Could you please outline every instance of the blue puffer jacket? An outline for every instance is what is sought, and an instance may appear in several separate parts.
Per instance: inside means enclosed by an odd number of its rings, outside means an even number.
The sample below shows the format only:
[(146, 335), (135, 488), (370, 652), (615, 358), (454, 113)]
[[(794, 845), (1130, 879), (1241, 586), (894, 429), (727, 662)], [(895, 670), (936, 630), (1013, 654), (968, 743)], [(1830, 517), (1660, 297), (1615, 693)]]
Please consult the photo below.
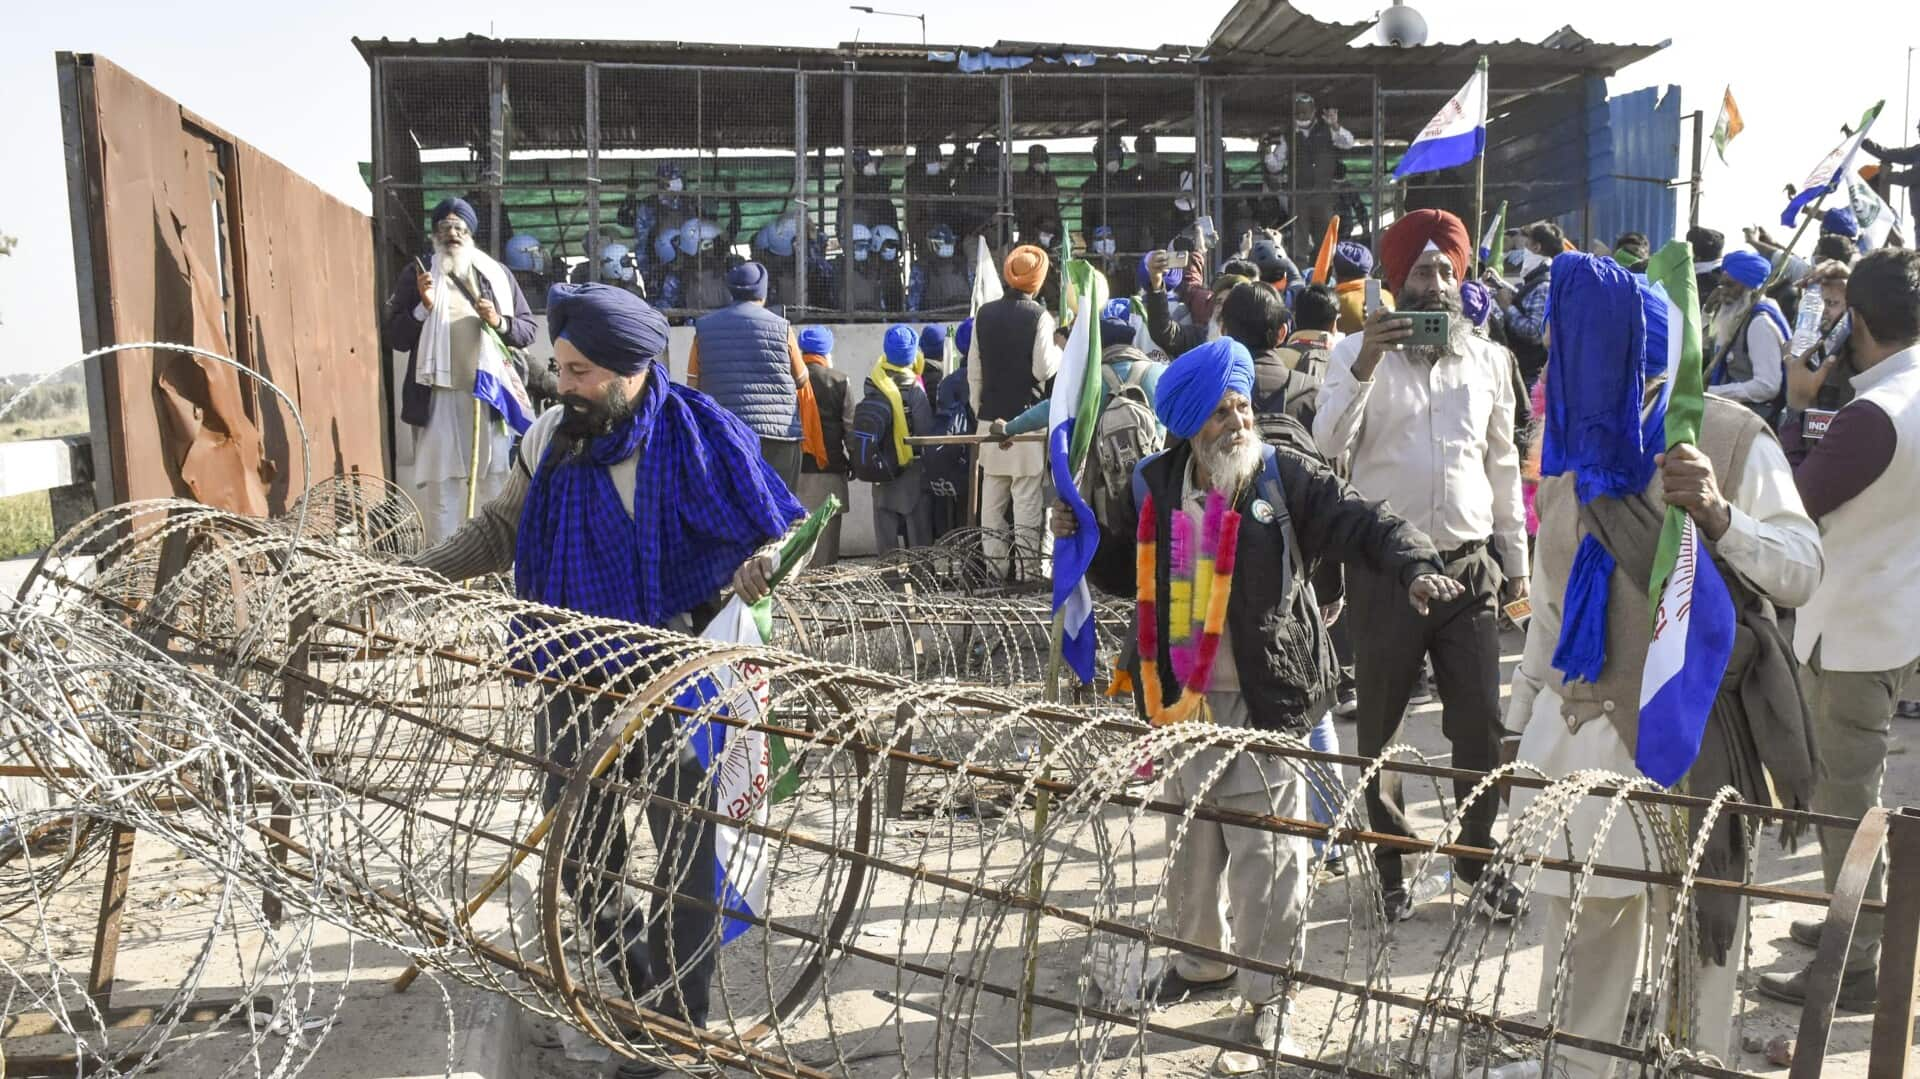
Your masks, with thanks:
[(791, 332), (789, 321), (757, 304), (744, 301), (702, 317), (695, 322), (699, 365), (699, 388), (740, 419), (761, 438), (799, 439), (802, 433), (789, 344)]

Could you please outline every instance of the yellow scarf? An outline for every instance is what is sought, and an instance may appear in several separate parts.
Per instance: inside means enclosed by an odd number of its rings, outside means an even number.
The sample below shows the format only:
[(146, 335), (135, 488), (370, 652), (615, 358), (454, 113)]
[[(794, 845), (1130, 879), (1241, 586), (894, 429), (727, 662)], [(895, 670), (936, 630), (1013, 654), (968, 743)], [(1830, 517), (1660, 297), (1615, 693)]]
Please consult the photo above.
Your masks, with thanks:
[[(893, 414), (892, 436), (897, 460), (903, 469), (913, 460), (914, 452), (907, 440), (910, 436), (904, 402), (899, 388), (894, 381), (892, 371), (900, 370), (883, 356), (877, 362), (869, 377), (869, 382), (890, 404)], [(913, 372), (916, 379), (922, 377), (925, 363), (924, 356), (916, 355)]]

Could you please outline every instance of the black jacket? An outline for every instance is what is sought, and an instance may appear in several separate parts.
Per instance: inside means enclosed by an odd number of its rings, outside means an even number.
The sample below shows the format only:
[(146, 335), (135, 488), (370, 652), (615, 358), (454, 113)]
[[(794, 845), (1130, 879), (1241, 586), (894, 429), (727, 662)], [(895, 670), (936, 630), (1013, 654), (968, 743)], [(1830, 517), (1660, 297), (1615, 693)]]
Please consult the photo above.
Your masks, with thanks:
[(1148, 282), (1142, 297), (1146, 312), (1149, 335), (1172, 359), (1206, 342), (1208, 330), (1206, 326), (1188, 326), (1172, 321), (1167, 294), (1163, 290), (1155, 289)]
[[(414, 317), (414, 307), (421, 303), (413, 263), (408, 263), (396, 277), (394, 289), (388, 303), (385, 327), (385, 345), (391, 350), (408, 352), (408, 361), (402, 388), (401, 420), (411, 426), (426, 427), (431, 413), (432, 388), (417, 383), (415, 353), (423, 323)], [(507, 276), (513, 293), (511, 306), (504, 304), (495, 296), (486, 274), (476, 273), (479, 297), (493, 303), (503, 319), (498, 333), (513, 348), (524, 349), (534, 341), (536, 331), (533, 314), (518, 282), (510, 272)]]
[(846, 446), (847, 433), (845, 419), (846, 400), (851, 387), (848, 376), (826, 364), (807, 363), (807, 371), (819, 415), (828, 460), (825, 467), (818, 466), (811, 455), (802, 455), (802, 473), (849, 476), (851, 472)]
[[(1299, 545), (1299, 560), (1310, 575), (1322, 562), (1360, 560), (1376, 572), (1395, 575), (1406, 585), (1423, 573), (1441, 572), (1437, 554), (1429, 538), (1379, 504), (1367, 502), (1325, 465), (1303, 455), (1268, 447), (1282, 488), (1286, 516), (1255, 509), (1255, 502), (1266, 500), (1265, 483), (1252, 484), (1234, 506), (1241, 515), (1235, 573), (1226, 618), (1233, 656), (1255, 728), (1304, 732), (1330, 702), (1339, 673), (1312, 584), (1296, 573), (1288, 551), (1288, 530)], [(1191, 456), (1190, 444), (1182, 442), (1141, 462), (1137, 475), (1155, 505), (1158, 535), (1167, 536), (1170, 513), (1179, 502)], [(1096, 586), (1122, 597), (1135, 595), (1135, 529), (1104, 531), (1089, 575)], [(1163, 695), (1168, 705), (1177, 699), (1180, 688), (1173, 677), (1163, 603), (1159, 631)], [(1157, 594), (1168, 595), (1168, 542), (1157, 543)], [(1130, 494), (1116, 521), (1139, 520)], [(1129, 648), (1128, 666), (1137, 673), (1137, 656)]]

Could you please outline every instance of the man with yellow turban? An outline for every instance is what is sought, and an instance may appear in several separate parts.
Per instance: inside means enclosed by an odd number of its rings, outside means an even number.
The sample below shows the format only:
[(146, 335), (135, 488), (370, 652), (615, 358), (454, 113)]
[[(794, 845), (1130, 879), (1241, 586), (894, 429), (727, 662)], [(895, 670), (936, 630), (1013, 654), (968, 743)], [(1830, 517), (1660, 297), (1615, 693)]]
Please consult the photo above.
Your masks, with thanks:
[[(981, 306), (976, 314), (967, 360), (971, 404), (981, 433), (987, 433), (996, 421), (1008, 421), (1046, 397), (1049, 381), (1058, 369), (1061, 356), (1054, 318), (1034, 297), (1046, 280), (1050, 256), (1038, 247), (1023, 244), (1009, 253), (1004, 263), (1005, 294)], [(1046, 530), (1047, 488), (1045, 447), (1042, 443), (982, 444), (981, 526), (988, 532), (984, 552), (996, 577), (1005, 578), (1010, 571), (1006, 521), (1010, 511), (1021, 546), (1039, 552), (1039, 575), (1047, 575), (1052, 536)]]

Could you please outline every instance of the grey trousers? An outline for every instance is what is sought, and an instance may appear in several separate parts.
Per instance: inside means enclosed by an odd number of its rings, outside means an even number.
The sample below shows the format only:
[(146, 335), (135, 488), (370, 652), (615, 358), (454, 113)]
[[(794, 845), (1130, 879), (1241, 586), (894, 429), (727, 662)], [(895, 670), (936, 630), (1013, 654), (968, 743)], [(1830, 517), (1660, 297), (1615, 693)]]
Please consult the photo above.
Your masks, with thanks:
[[(1819, 752), (1812, 802), (1812, 811), (1858, 818), (1879, 804), (1886, 765), (1894, 707), (1912, 678), (1914, 665), (1878, 672), (1825, 671), (1818, 644), (1802, 670), (1802, 680), (1812, 717), (1814, 742)], [(1883, 916), (1864, 912), (1859, 915), (1845, 967), (1848, 974), (1877, 968)], [(1854, 829), (1821, 827), (1820, 834), (1823, 875), (1827, 891), (1833, 890), (1854, 834)], [(1877, 858), (1866, 888), (1866, 899), (1884, 899), (1885, 853)]]
[(801, 441), (797, 439), (779, 439), (760, 437), (761, 455), (792, 491), (799, 479), (803, 454)]
[[(1312, 855), (1309, 839), (1195, 819), (1167, 816), (1164, 823), (1171, 856), (1165, 885), (1171, 933), (1184, 941), (1285, 966), (1290, 960), (1295, 936), (1304, 917)], [(1308, 785), (1298, 772), (1277, 759), (1238, 754), (1223, 770), (1216, 767), (1223, 750), (1210, 748), (1168, 770), (1166, 800), (1256, 814), (1308, 819)], [(1241, 997), (1256, 1004), (1273, 1003), (1286, 987), (1278, 977), (1203, 957), (1177, 953), (1171, 963), (1179, 975), (1193, 981), (1211, 981), (1234, 975)], [(1215, 722), (1229, 726), (1244, 726), (1246, 708), (1240, 693), (1208, 693)]]
[(810, 473), (802, 471), (793, 492), (810, 514), (821, 506), (829, 495), (837, 496), (844, 510), (831, 519), (823, 528), (808, 566), (814, 568), (827, 568), (837, 563), (840, 553), (842, 524), (849, 497), (848, 480), (846, 476), (823, 473)]

